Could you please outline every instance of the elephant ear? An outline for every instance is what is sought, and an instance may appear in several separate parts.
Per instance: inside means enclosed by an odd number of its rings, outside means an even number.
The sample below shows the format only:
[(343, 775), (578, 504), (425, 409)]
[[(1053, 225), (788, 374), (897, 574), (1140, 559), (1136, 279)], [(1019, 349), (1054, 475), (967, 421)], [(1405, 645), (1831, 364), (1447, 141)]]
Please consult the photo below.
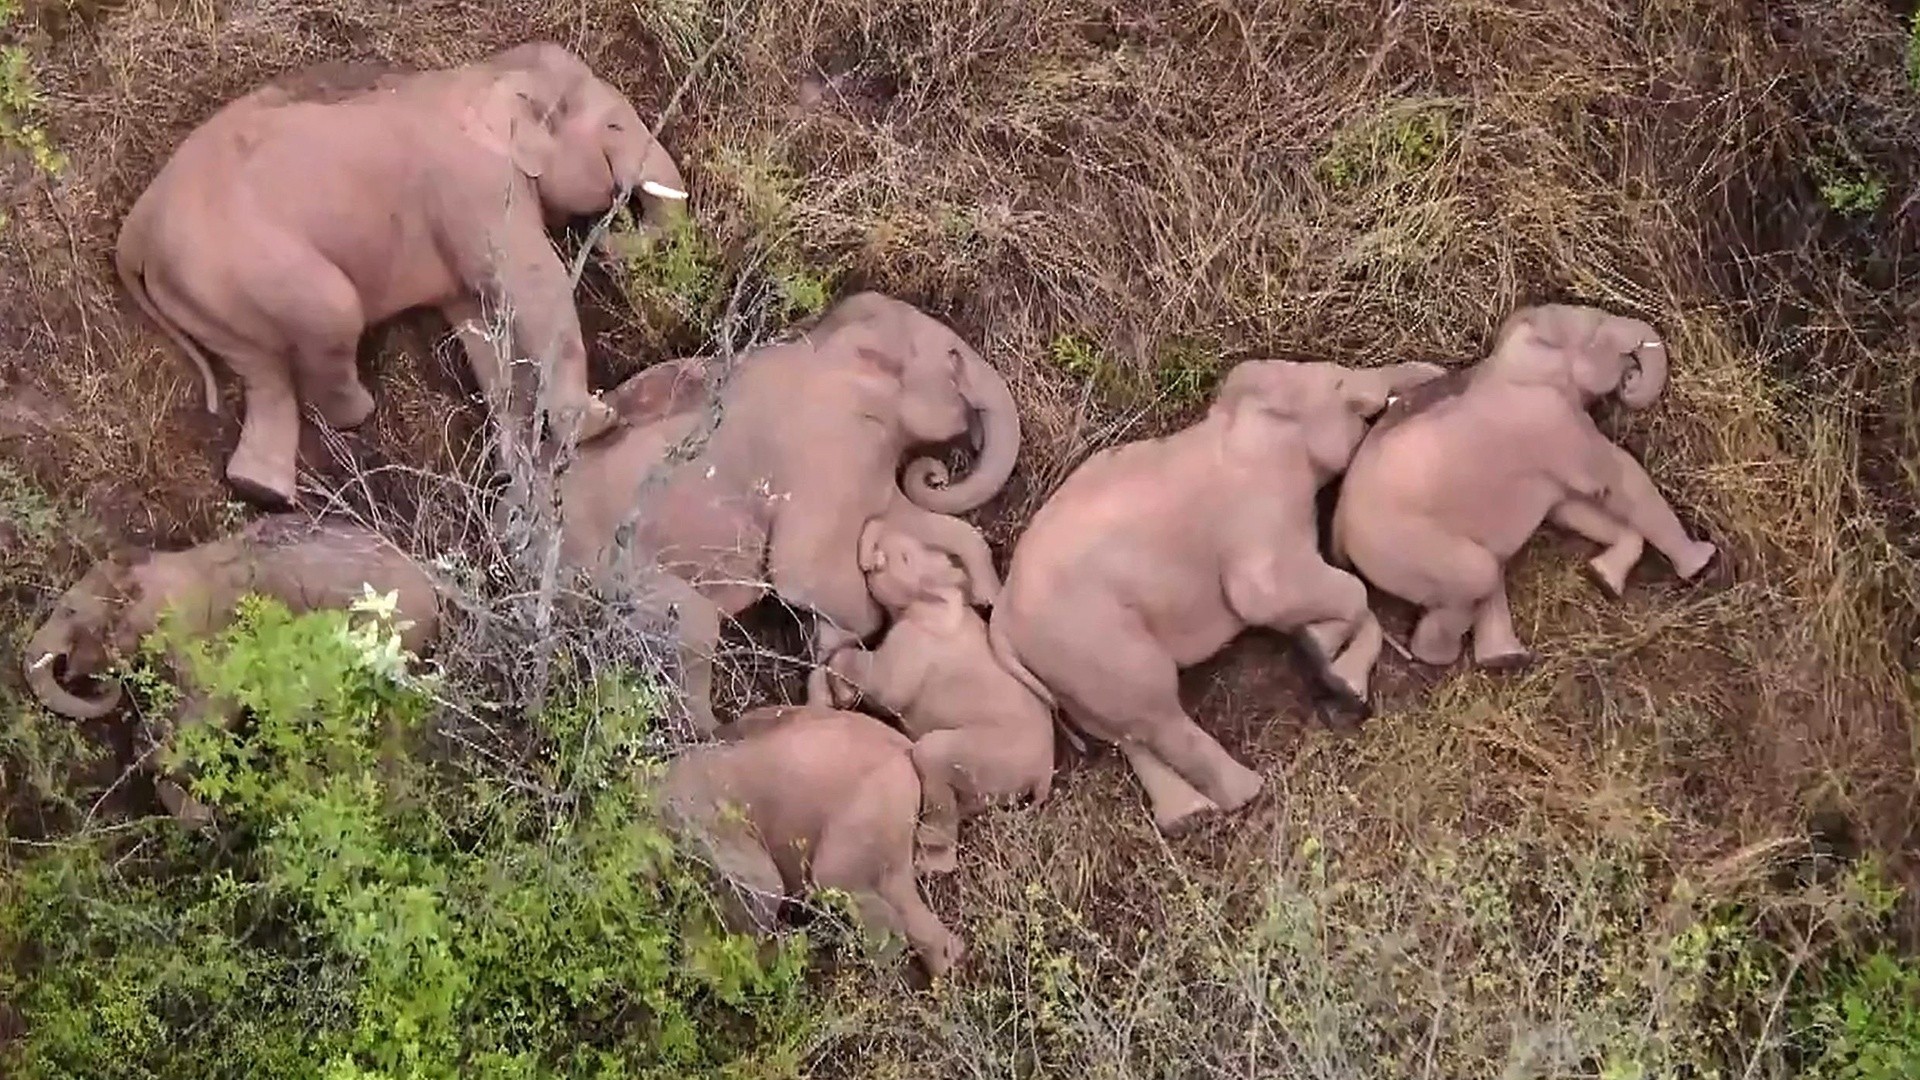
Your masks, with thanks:
[(539, 73), (525, 70), (509, 70), (498, 77), (488, 91), (480, 112), (477, 137), (491, 148), (506, 155), (523, 175), (536, 180), (548, 170), (557, 147), (556, 126), (563, 117), (566, 107), (566, 97), (547, 85)]

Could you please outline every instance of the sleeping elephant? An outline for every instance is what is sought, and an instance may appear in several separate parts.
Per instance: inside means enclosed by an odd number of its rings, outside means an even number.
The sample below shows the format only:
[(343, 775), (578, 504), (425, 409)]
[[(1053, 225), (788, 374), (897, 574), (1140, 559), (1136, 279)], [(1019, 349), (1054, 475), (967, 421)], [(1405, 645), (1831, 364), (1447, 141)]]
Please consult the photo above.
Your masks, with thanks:
[(773, 706), (752, 710), (722, 730), (722, 741), (695, 746), (674, 758), (657, 792), (664, 818), (677, 834), (698, 847), (738, 901), (722, 905), (735, 931), (772, 931), (784, 902), (817, 889), (836, 888), (848, 892), (868, 933), (902, 934), (931, 975), (945, 974), (961, 957), (965, 946), (923, 901), (914, 875), (913, 850), (921, 793), (908, 738), (870, 716), (813, 706)]
[(1318, 549), (1315, 493), (1345, 468), (1371, 417), (1395, 394), (1438, 377), (1442, 369), (1425, 363), (1361, 370), (1325, 363), (1253, 361), (1232, 368), (1204, 420), (1175, 434), (1100, 451), (1077, 468), (1035, 515), (1016, 547), (988, 631), (1001, 665), (1062, 708), (1075, 726), (1119, 746), (1148, 794), (1157, 826), (1171, 834), (1203, 812), (1237, 809), (1258, 795), (1263, 778), (1234, 759), (1187, 714), (1179, 699), (1178, 671), (1211, 657), (1250, 625), (1296, 634), (1331, 689), (1364, 707), (1369, 674), (1384, 639), (1360, 580), (1323, 562)]
[(360, 425), (374, 405), (356, 370), (356, 346), (366, 327), (413, 307), (438, 307), (460, 331), (473, 371), (498, 419), (533, 420), (529, 365), (516, 363), (479, 330), (484, 308), (505, 318), (513, 354), (533, 358), (546, 383), (545, 416), (552, 434), (590, 440), (614, 423), (613, 411), (589, 394), (585, 351), (569, 274), (546, 234), (547, 225), (607, 209), (639, 188), (653, 214), (687, 196), (681, 173), (624, 96), (557, 44), (521, 45), (464, 67), (415, 73), (341, 65), (298, 71), (233, 101), (188, 135), (129, 211), (120, 231), (116, 264), (127, 291), (200, 371), (210, 412), (218, 409), (217, 386), (202, 348), (220, 355), (245, 385), (245, 413), (240, 440), (227, 465), (228, 480), (246, 497), (276, 506), (294, 500), (300, 401), (337, 429)]
[[(686, 360), (649, 369), (613, 394), (619, 401), (660, 408), (666, 415), (630, 415), (630, 426), (587, 447), (560, 479), (563, 561), (605, 578), (659, 565), (697, 593), (668, 596), (682, 618), (683, 652), (712, 652), (721, 614), (736, 614), (770, 592), (819, 617), (813, 657), (819, 661), (847, 642), (872, 636), (884, 622), (859, 564), (859, 538), (866, 523), (878, 517), (961, 560), (975, 601), (991, 604), (999, 584), (988, 546), (977, 531), (951, 514), (980, 505), (998, 491), (1013, 470), (1020, 443), (1019, 419), (1006, 380), (948, 326), (908, 304), (873, 292), (842, 300), (798, 338), (752, 350), (741, 357), (713, 402), (687, 377)], [(947, 485), (944, 467), (929, 459), (912, 461), (901, 479), (901, 459), (911, 448), (945, 442), (972, 433), (978, 457), (969, 476)], [(690, 671), (687, 688), (695, 710), (706, 704), (710, 672)], [(702, 431), (716, 405), (720, 416), (698, 452), (687, 458), (677, 448)]]
[(1456, 661), (1470, 629), (1476, 663), (1495, 670), (1525, 663), (1531, 655), (1514, 632), (1504, 581), (1504, 566), (1546, 519), (1606, 547), (1589, 565), (1598, 584), (1617, 597), (1648, 542), (1667, 557), (1682, 580), (1696, 576), (1717, 554), (1714, 545), (1691, 538), (1640, 465), (1599, 430), (1587, 410), (1599, 396), (1614, 392), (1628, 408), (1643, 409), (1657, 400), (1667, 380), (1667, 348), (1651, 325), (1590, 307), (1551, 305), (1520, 309), (1507, 319), (1488, 358), (1396, 403), (1360, 446), (1343, 484), (1334, 516), (1334, 552), (1374, 585), (1426, 609), (1409, 644), (1415, 658), (1442, 666)]
[(896, 716), (914, 742), (913, 757), (920, 774), (923, 802), (919, 869), (936, 873), (954, 870), (958, 821), (991, 805), (1028, 797), (1037, 805), (1049, 798), (1054, 768), (1052, 707), (999, 664), (989, 644), (986, 623), (970, 604), (965, 573), (947, 556), (881, 519), (869, 524), (861, 537), (860, 554), (872, 594), (893, 616), (882, 643), (872, 651), (855, 644), (839, 651), (810, 679), (809, 702), (850, 707), (865, 698)]
[[(136, 551), (101, 560), (70, 588), (27, 643), (24, 664), (28, 685), (38, 700), (54, 712), (73, 719), (96, 719), (118, 709), (124, 691), (107, 676), (116, 658), (130, 658), (168, 610), (175, 611), (180, 631), (191, 638), (216, 634), (231, 623), (241, 596), (253, 592), (278, 599), (295, 612), (348, 608), (367, 586), (380, 593), (398, 592), (396, 619), (413, 623), (401, 631), (402, 645), (417, 654), (432, 639), (438, 624), (439, 592), (427, 570), (375, 532), (348, 523), (316, 522), (287, 513), (260, 519), (232, 535), (178, 552)], [(205, 813), (175, 778), (162, 778), (156, 784), (169, 809), (185, 820), (204, 820)], [(210, 705), (188, 686), (179, 715), (184, 723), (210, 720)], [(172, 732), (164, 719), (143, 731), (144, 751), (164, 744)], [(176, 679), (189, 677), (182, 663), (174, 663)]]

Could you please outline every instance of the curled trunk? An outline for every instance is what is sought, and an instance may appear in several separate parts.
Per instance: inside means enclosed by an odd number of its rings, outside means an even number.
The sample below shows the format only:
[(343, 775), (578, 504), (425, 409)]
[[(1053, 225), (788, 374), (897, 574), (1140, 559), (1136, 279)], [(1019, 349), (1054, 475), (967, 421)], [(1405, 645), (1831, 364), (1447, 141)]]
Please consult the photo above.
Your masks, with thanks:
[(949, 484), (946, 466), (931, 458), (919, 458), (909, 463), (902, 479), (902, 489), (910, 501), (921, 508), (942, 514), (962, 514), (988, 501), (1002, 489), (1013, 470), (1020, 450), (1021, 430), (1016, 403), (1004, 378), (974, 351), (967, 350), (964, 394), (978, 416), (980, 424), (974, 466), (966, 478)]
[(61, 668), (70, 653), (70, 636), (64, 627), (50, 622), (35, 635), (26, 649), (25, 672), (30, 690), (43, 705), (57, 714), (76, 720), (96, 719), (107, 715), (119, 706), (123, 691), (115, 682), (98, 698), (89, 699), (69, 691), (60, 681)]
[(1655, 329), (1643, 321), (1619, 318), (1606, 332), (1609, 339), (1620, 343), (1622, 352), (1632, 358), (1623, 374), (1618, 391), (1620, 401), (1630, 409), (1643, 409), (1654, 403), (1664, 391), (1668, 374), (1668, 360), (1666, 346)]

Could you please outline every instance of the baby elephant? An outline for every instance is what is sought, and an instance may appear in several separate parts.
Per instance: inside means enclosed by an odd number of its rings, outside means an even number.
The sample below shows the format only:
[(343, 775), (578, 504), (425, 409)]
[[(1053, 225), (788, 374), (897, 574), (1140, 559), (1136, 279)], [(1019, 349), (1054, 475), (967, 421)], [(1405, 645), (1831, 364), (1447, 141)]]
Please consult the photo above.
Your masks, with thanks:
[(999, 664), (988, 642), (986, 623), (967, 602), (968, 575), (946, 554), (879, 519), (867, 525), (860, 542), (860, 560), (873, 595), (894, 618), (878, 651), (854, 645), (835, 654), (810, 683), (810, 699), (820, 703), (830, 681), (843, 681), (897, 715), (915, 742), (913, 757), (920, 774), (923, 795), (920, 870), (946, 873), (956, 866), (954, 847), (959, 816), (975, 814), (993, 802), (1031, 796), (1037, 805), (1050, 793), (1054, 759), (1052, 708)]
[(721, 729), (723, 742), (695, 746), (673, 760), (660, 791), (660, 804), (668, 827), (700, 846), (740, 900), (725, 905), (728, 920), (737, 931), (771, 931), (784, 900), (817, 888), (838, 888), (849, 893), (868, 932), (902, 934), (932, 975), (946, 974), (961, 957), (964, 945), (927, 906), (918, 891), (913, 864), (914, 834), (922, 795), (909, 740), (873, 717), (811, 705), (761, 707)]
[(1202, 812), (1237, 809), (1258, 795), (1263, 778), (1234, 758), (1186, 712), (1179, 697), (1178, 671), (1212, 656), (1248, 627), (1261, 626), (1296, 635), (1334, 692), (1363, 706), (1382, 637), (1361, 581), (1321, 560), (1315, 511), (1316, 492), (1345, 469), (1371, 418), (1390, 397), (1443, 374), (1435, 365), (1418, 364), (1363, 370), (1324, 363), (1253, 361), (1233, 367), (1204, 420), (1172, 435), (1100, 451), (1075, 470), (1034, 517), (1017, 546), (990, 623), (990, 641), (1003, 666), (1036, 690), (1056, 698), (1076, 727), (1119, 745), (1151, 799), (1156, 824), (1171, 833)]
[(1470, 370), (1457, 372), (1398, 401), (1360, 446), (1344, 481), (1334, 517), (1334, 551), (1376, 586), (1426, 609), (1412, 637), (1411, 652), (1424, 663), (1447, 666), (1458, 658), (1471, 629), (1475, 662), (1490, 669), (1512, 668), (1532, 658), (1514, 631), (1503, 578), (1504, 566), (1546, 519), (1606, 547), (1589, 565), (1597, 582), (1617, 597), (1648, 542), (1668, 558), (1681, 579), (1695, 577), (1717, 553), (1714, 545), (1691, 538), (1640, 465), (1599, 430), (1587, 410), (1600, 395), (1615, 392), (1628, 408), (1641, 409), (1656, 401), (1667, 379), (1666, 347), (1650, 325), (1590, 307), (1551, 305), (1518, 310), (1501, 328), (1491, 355)]
[[(181, 631), (193, 638), (215, 634), (230, 624), (242, 595), (256, 592), (282, 601), (294, 612), (346, 608), (369, 586), (379, 593), (398, 592), (397, 619), (413, 623), (401, 632), (403, 646), (418, 653), (437, 628), (439, 595), (432, 579), (420, 565), (376, 532), (347, 523), (315, 522), (297, 514), (262, 517), (236, 534), (178, 552), (136, 551), (102, 560), (64, 594), (56, 608), (28, 642), (24, 660), (28, 685), (42, 705), (73, 720), (104, 717), (119, 706), (124, 690), (107, 676), (115, 657), (130, 657), (169, 609), (176, 611)], [(163, 778), (156, 785), (169, 810), (189, 821), (204, 820), (205, 810), (188, 796), (177, 779)], [(208, 720), (208, 704), (189, 687), (179, 715), (186, 723)], [(165, 743), (171, 725), (164, 721), (143, 730), (144, 752)], [(176, 677), (187, 677), (183, 665), (175, 664)]]

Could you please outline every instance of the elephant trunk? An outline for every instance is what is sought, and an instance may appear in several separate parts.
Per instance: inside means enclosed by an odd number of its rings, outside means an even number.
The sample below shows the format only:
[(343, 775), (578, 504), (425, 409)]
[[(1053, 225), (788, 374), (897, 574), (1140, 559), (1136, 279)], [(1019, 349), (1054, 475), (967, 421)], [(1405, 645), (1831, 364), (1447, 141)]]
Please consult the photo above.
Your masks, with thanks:
[(966, 349), (962, 391), (978, 417), (975, 463), (967, 478), (948, 484), (945, 465), (929, 457), (910, 462), (903, 480), (903, 490), (912, 503), (940, 514), (960, 514), (975, 508), (997, 495), (1013, 472), (1020, 448), (1021, 430), (1017, 406), (1005, 379), (972, 349)]
[(1668, 360), (1666, 346), (1656, 330), (1647, 323), (1639, 320), (1621, 319), (1609, 331), (1609, 336), (1623, 344), (1622, 352), (1631, 358), (1623, 374), (1618, 391), (1619, 400), (1629, 409), (1643, 409), (1654, 403), (1664, 391), (1668, 375)]
[(949, 554), (959, 561), (968, 578), (968, 590), (972, 603), (977, 606), (991, 606), (996, 602), (1002, 584), (994, 567), (990, 548), (981, 533), (969, 523), (956, 517), (932, 513), (917, 514), (911, 528), (916, 537), (931, 548)]
[(31, 638), (26, 651), (25, 672), (29, 688), (42, 704), (57, 714), (76, 720), (91, 720), (106, 716), (118, 707), (124, 690), (116, 681), (98, 698), (86, 698), (69, 691), (60, 681), (61, 670), (73, 650), (70, 629), (58, 621), (50, 620)]

